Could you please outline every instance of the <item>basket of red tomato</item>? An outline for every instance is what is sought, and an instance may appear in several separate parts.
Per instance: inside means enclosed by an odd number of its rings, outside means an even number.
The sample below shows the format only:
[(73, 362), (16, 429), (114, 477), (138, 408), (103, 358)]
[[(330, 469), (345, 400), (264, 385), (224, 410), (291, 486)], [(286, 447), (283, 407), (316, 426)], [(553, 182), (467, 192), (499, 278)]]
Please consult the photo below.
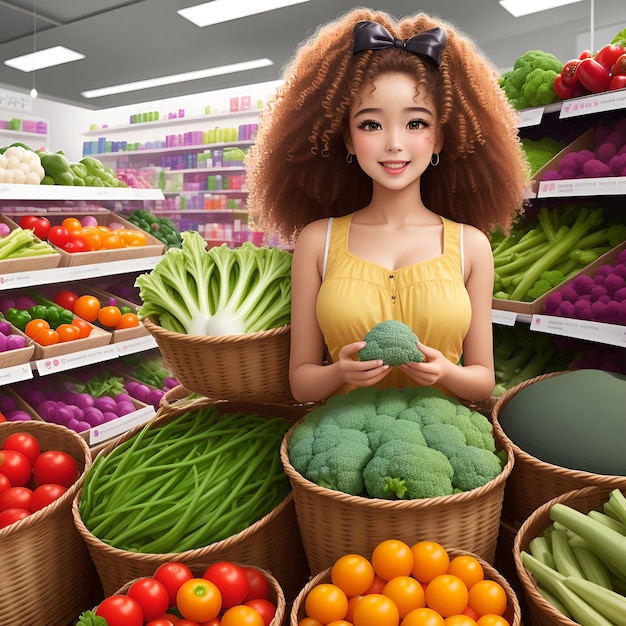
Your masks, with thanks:
[(134, 579), (113, 594), (103, 599), (95, 609), (86, 611), (79, 618), (76, 626), (92, 626), (99, 623), (104, 626), (168, 626), (175, 624), (182, 626), (281, 626), (285, 615), (285, 597), (276, 579), (266, 570), (229, 561), (220, 561), (192, 569), (184, 563), (177, 561), (168, 561), (161, 564), (152, 575)]
[[(68, 623), (87, 607), (91, 606), (102, 592), (97, 573), (86, 546), (74, 525), (71, 509), (73, 499), (83, 483), (85, 472), (91, 465), (91, 453), (85, 441), (77, 434), (62, 426), (32, 420), (0, 423), (0, 530), (3, 573), (0, 577), (0, 624), (42, 625)], [(46, 582), (41, 582), (42, 563), (46, 570)]]

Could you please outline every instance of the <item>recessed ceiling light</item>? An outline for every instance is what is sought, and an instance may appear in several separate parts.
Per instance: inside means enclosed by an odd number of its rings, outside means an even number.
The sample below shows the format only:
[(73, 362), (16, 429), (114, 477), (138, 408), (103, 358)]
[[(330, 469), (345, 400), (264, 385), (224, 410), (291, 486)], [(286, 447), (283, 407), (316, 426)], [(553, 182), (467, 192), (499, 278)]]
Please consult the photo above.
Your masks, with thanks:
[(30, 72), (53, 66), (67, 63), (85, 58), (85, 55), (62, 46), (55, 46), (51, 48), (39, 50), (35, 52), (5, 60), (4, 64), (24, 72)]
[(233, 20), (256, 14), (310, 1), (309, 0), (213, 0), (212, 1), (178, 10), (177, 13), (197, 26), (201, 27)]
[(178, 74), (154, 78), (123, 84), (95, 89), (82, 92), (81, 95), (86, 98), (93, 98), (122, 93), (183, 82), (201, 79), (219, 75), (239, 72), (273, 65), (273, 61), (267, 58), (259, 59), (187, 72)]
[(515, 17), (518, 17), (558, 7), (576, 3), (583, 0), (500, 0), (499, 4)]

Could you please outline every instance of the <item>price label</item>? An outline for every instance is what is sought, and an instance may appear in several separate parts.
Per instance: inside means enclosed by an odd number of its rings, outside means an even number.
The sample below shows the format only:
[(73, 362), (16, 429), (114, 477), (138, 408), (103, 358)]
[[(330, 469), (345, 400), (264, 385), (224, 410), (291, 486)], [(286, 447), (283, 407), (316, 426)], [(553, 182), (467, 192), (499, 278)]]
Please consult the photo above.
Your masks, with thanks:
[(518, 113), (518, 122), (517, 127), (519, 128), (539, 125), (542, 121), (545, 109), (544, 107), (535, 107), (537, 108), (524, 109)]
[(492, 309), (492, 323), (508, 326), (514, 326), (516, 322), (517, 318), (517, 313), (511, 311), (507, 311)]
[(33, 377), (33, 372), (29, 363), (27, 363), (18, 365), (0, 369), (0, 385), (6, 385), (34, 378)]
[(609, 91), (564, 101), (562, 104), (559, 116), (562, 119), (615, 110), (626, 108), (626, 89)]
[(117, 347), (119, 356), (123, 356), (156, 348), (158, 347), (156, 341), (152, 335), (146, 335), (146, 336), (121, 342), (114, 344)]
[(40, 359), (35, 362), (38, 373), (42, 376), (86, 366), (95, 363), (118, 358), (118, 352), (115, 345), (110, 344), (102, 347), (89, 349), (55, 357)]
[(91, 429), (87, 433), (89, 445), (96, 445), (114, 437), (120, 435), (138, 425), (145, 423), (155, 415), (155, 409), (151, 406), (147, 406), (126, 415)]
[(592, 178), (557, 180), (550, 180), (540, 181), (537, 197), (580, 196), (611, 195), (621, 195), (626, 194), (626, 177), (602, 177), (600, 178)]
[(626, 347), (626, 326), (561, 317), (537, 314), (532, 316), (530, 329), (535, 331), (587, 340), (595, 342), (617, 346)]

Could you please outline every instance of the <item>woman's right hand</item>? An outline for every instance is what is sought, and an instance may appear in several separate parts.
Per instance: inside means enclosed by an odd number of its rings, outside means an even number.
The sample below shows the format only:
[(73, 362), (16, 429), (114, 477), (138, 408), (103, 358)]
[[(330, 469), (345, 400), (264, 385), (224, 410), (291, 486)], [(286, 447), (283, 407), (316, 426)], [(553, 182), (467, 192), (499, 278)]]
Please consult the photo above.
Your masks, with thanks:
[(343, 383), (350, 385), (361, 387), (369, 387), (383, 380), (390, 370), (389, 366), (383, 364), (382, 360), (359, 361), (355, 356), (359, 351), (365, 347), (366, 343), (361, 341), (344, 346), (339, 352), (337, 364)]

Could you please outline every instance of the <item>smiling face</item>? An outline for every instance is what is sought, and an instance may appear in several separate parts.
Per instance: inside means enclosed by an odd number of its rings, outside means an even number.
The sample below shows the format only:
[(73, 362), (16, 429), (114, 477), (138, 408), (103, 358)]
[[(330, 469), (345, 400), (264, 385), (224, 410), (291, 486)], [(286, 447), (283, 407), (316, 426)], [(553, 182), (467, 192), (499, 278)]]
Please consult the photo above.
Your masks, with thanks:
[(440, 152), (442, 142), (438, 127), (435, 107), (422, 85), (418, 93), (416, 81), (402, 72), (378, 76), (373, 85), (369, 84), (362, 89), (357, 100), (351, 105), (346, 146), (350, 153), (355, 154), (361, 168), (371, 177), (374, 183), (390, 189), (402, 189), (418, 181), (430, 162), (432, 155)]

